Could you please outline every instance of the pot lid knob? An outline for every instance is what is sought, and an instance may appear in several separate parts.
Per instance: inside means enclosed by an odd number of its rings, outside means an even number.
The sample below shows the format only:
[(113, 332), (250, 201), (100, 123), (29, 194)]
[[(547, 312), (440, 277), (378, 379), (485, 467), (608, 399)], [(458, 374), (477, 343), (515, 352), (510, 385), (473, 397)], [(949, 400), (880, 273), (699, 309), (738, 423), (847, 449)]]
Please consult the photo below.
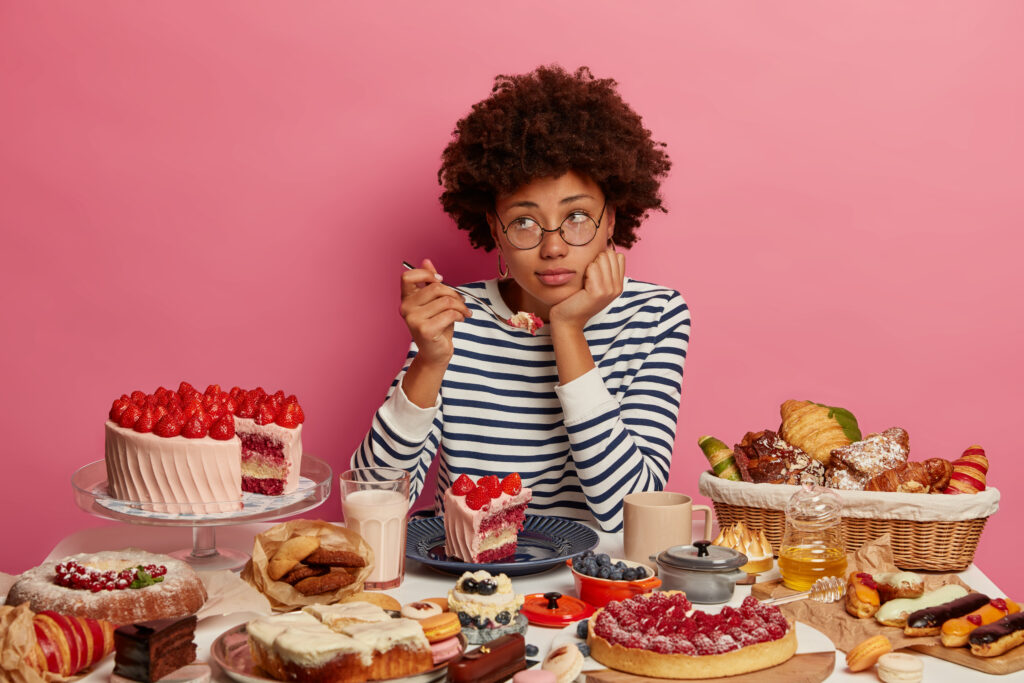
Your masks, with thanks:
[(696, 541), (692, 544), (698, 549), (697, 557), (705, 557), (709, 556), (708, 546), (712, 545), (710, 541), (700, 540), (701, 541)]
[(556, 610), (559, 608), (558, 601), (562, 596), (560, 592), (551, 591), (543, 594), (543, 597), (548, 601), (547, 605), (547, 609)]

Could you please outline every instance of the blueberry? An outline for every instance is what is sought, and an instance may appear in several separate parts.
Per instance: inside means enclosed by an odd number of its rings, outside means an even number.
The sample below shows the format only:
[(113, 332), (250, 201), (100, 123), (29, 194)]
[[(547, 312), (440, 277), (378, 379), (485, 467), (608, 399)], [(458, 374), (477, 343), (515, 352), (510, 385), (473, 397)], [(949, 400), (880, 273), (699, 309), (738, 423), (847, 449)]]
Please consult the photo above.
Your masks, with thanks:
[(472, 593), (477, 592), (478, 588), (478, 584), (476, 580), (472, 578), (467, 578), (463, 580), (461, 587), (461, 591), (465, 593)]
[(495, 619), (499, 624), (506, 625), (511, 622), (511, 614), (507, 611), (502, 611), (496, 615)]
[(628, 581), (634, 581), (637, 577), (635, 572), (633, 568), (628, 568), (622, 572), (622, 576), (623, 580)]
[(599, 566), (610, 566), (610, 556), (604, 553), (596, 555), (596, 561)]
[(536, 657), (539, 653), (539, 649), (536, 645), (530, 644), (525, 645), (525, 655), (528, 657)]
[(576, 630), (576, 634), (578, 638), (585, 639), (588, 633), (588, 629), (589, 619), (584, 619), (578, 622)]
[(590, 557), (594, 557), (594, 551), (589, 549), (580, 554), (580, 559), (585, 559)]
[(616, 567), (610, 570), (608, 578), (612, 580), (623, 580), (623, 571)]
[(616, 562), (614, 566), (622, 570), (627, 570), (628, 566), (625, 562), (620, 560), (620, 561)]
[(472, 618), (466, 613), (461, 611), (457, 613), (461, 626), (466, 627), (470, 626), (472, 622)]
[(473, 617), (472, 624), (475, 628), (480, 629), (487, 628), (489, 620), (486, 618), (481, 616)]
[(584, 642), (576, 643), (577, 648), (578, 648), (583, 656), (586, 657), (590, 656), (590, 648), (588, 644)]
[(491, 595), (497, 592), (497, 584), (492, 580), (486, 579), (479, 582), (476, 587), (479, 594), (484, 596)]
[(609, 579), (612, 571), (610, 567), (601, 565), (598, 570), (597, 577), (603, 579)]
[(638, 566), (633, 569), (636, 575), (636, 579), (642, 579), (646, 578), (648, 574), (646, 567)]

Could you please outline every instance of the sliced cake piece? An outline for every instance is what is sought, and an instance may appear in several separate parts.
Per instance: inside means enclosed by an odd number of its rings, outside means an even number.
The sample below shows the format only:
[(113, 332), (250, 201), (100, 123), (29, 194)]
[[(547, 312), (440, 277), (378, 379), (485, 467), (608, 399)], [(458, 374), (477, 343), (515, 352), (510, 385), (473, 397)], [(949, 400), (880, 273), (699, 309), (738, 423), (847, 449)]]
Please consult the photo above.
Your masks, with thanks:
[(500, 481), (496, 475), (483, 476), (474, 484), (466, 474), (461, 475), (445, 493), (444, 502), (445, 549), (447, 557), (473, 563), (488, 563), (510, 560), (515, 556), (519, 532), (523, 527), (527, 505), (532, 498), (532, 490), (522, 487), (519, 475), (514, 472)]
[(142, 683), (152, 683), (196, 660), (196, 646), (194, 639), (197, 620), (195, 615), (179, 619), (165, 619), (143, 622), (120, 627), (114, 632), (115, 654), (114, 674)]

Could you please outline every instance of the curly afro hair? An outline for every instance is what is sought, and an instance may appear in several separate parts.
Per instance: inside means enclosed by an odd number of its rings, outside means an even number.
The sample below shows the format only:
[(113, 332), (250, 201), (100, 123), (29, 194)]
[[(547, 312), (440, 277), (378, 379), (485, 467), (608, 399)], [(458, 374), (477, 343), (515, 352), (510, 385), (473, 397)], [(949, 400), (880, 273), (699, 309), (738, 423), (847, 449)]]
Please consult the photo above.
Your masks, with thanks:
[(662, 143), (653, 141), (640, 116), (621, 99), (613, 79), (596, 79), (586, 66), (571, 74), (558, 66), (542, 66), (525, 75), (497, 75), (490, 97), (473, 106), (471, 113), (457, 123), (451, 141), (443, 152), (438, 178), (442, 186), (441, 203), (445, 211), (454, 218), (459, 229), (468, 231), (472, 245), (489, 251), (495, 247), (485, 216), (494, 209), (497, 198), (539, 178), (559, 176), (570, 170), (590, 177), (602, 190), (616, 214), (615, 244), (630, 248), (637, 240), (636, 230), (650, 210), (666, 211), (659, 192), (661, 180), (672, 166)]

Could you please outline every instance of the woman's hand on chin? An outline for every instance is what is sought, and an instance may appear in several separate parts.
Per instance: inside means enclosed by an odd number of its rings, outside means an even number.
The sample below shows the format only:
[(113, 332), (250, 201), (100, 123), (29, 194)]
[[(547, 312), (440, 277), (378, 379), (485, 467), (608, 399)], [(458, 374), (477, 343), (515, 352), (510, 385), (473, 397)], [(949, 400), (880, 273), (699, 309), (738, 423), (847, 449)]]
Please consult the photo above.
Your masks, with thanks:
[(418, 348), (418, 356), (424, 363), (448, 365), (454, 350), (452, 339), (454, 322), (465, 320), (472, 315), (460, 294), (440, 282), (440, 277), (430, 260), (426, 258), (420, 268), (403, 271), (401, 281), (401, 314)]
[(601, 252), (586, 269), (584, 275), (583, 288), (551, 308), (549, 316), (553, 331), (558, 327), (570, 326), (582, 330), (588, 321), (621, 294), (623, 290), (625, 273), (625, 256), (610, 248)]

